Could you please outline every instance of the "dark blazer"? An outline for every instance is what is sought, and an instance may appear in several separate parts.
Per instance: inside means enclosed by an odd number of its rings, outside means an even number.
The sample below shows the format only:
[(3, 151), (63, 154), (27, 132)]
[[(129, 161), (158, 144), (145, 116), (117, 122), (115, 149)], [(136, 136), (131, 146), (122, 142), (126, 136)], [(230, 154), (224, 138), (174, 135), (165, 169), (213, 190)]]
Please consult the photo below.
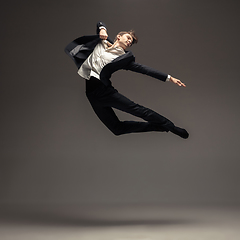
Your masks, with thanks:
[[(110, 79), (112, 74), (120, 69), (129, 70), (147, 75), (163, 81), (166, 81), (168, 75), (166, 74), (146, 66), (140, 64), (135, 62), (135, 58), (131, 51), (125, 51), (125, 54), (118, 57), (111, 62), (104, 66), (100, 74), (100, 79), (106, 86), (111, 85)], [(76, 39), (66, 46), (65, 51), (69, 57), (73, 60), (78, 68), (79, 69), (83, 63), (93, 51), (95, 47), (101, 40), (99, 36), (100, 28), (103, 25), (106, 29), (106, 25), (102, 22), (97, 22), (97, 35), (85, 36)], [(112, 43), (113, 43), (109, 37), (107, 40)]]

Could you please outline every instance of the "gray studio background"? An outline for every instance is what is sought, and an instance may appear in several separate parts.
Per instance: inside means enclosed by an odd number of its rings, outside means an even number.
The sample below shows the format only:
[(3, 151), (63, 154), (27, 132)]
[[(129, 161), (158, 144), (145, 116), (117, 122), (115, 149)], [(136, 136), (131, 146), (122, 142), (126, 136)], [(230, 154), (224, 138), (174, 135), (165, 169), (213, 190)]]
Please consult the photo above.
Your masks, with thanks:
[[(180, 204), (239, 204), (240, 200), (239, 184), (240, 180), (239, 167), (240, 167), (239, 138), (240, 128), (239, 97), (239, 20), (239, 1), (148, 0), (94, 1), (73, 0), (69, 1), (12, 1), (1, 3), (1, 72), (1, 128), (0, 203), (50, 204), (54, 203), (85, 204), (165, 203)], [(176, 125), (186, 128), (191, 135), (187, 141), (169, 133), (148, 133), (127, 135), (116, 137), (98, 120), (85, 96), (85, 82), (77, 74), (77, 70), (73, 62), (64, 52), (64, 47), (71, 41), (79, 36), (95, 34), (96, 23), (101, 20), (107, 24), (109, 35), (113, 38), (121, 30), (135, 29), (139, 38), (139, 43), (132, 47), (137, 62), (147, 65), (179, 78), (186, 84), (188, 88), (180, 88), (171, 83), (165, 83), (140, 74), (123, 71), (114, 74), (112, 78), (113, 85), (123, 94), (138, 103), (151, 108), (172, 120)], [(120, 119), (134, 119), (132, 116), (117, 112)]]

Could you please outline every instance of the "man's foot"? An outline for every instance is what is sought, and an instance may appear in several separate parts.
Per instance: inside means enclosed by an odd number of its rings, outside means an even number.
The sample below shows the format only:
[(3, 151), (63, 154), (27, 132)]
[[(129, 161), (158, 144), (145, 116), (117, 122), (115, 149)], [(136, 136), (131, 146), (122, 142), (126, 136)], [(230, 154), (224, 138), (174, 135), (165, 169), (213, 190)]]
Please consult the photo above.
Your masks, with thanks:
[(185, 129), (174, 126), (173, 129), (170, 130), (171, 132), (185, 139), (186, 139), (190, 136), (189, 135), (188, 133)]

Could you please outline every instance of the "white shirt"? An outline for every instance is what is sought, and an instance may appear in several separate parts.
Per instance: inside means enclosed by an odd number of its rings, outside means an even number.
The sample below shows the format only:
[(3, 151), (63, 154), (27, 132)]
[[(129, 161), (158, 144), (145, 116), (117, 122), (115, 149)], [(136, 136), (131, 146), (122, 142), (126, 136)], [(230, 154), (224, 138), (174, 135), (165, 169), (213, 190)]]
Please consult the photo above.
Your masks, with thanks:
[(84, 62), (78, 71), (78, 74), (85, 79), (89, 80), (91, 76), (96, 77), (94, 78), (100, 79), (100, 73), (104, 66), (112, 61), (116, 58), (126, 53), (125, 52), (121, 47), (117, 47), (109, 48), (108, 49), (107, 40), (102, 40), (101, 42), (97, 44), (92, 53)]
[[(100, 74), (103, 67), (112, 61), (116, 58), (126, 53), (125, 52), (121, 47), (112, 47), (108, 48), (107, 40), (102, 40), (101, 42), (97, 44), (90, 56), (85, 60), (78, 71), (78, 74), (85, 79), (89, 80), (92, 76), (98, 79), (100, 79)], [(171, 76), (169, 74), (166, 80), (167, 81), (169, 81)]]

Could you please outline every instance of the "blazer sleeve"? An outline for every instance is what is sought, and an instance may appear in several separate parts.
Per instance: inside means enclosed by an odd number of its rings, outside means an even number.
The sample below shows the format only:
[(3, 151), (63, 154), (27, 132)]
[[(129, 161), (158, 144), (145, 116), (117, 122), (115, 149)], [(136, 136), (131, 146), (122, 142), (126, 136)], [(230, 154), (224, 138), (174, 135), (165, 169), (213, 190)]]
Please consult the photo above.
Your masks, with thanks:
[(165, 82), (167, 80), (168, 74), (163, 73), (159, 71), (144, 65), (139, 64), (134, 61), (132, 61), (126, 66), (126, 70), (131, 70), (131, 71), (147, 75), (160, 80)]
[[(97, 28), (96, 31), (98, 36), (101, 28), (102, 27), (104, 27), (107, 31), (107, 29), (106, 25), (102, 22), (98, 22), (97, 24)], [(113, 40), (109, 37), (106, 39), (111, 43), (113, 44)]]
[(106, 25), (102, 22), (101, 21), (97, 23), (97, 27), (96, 32), (98, 35), (100, 31), (100, 27), (105, 27), (103, 28), (107, 29)]

